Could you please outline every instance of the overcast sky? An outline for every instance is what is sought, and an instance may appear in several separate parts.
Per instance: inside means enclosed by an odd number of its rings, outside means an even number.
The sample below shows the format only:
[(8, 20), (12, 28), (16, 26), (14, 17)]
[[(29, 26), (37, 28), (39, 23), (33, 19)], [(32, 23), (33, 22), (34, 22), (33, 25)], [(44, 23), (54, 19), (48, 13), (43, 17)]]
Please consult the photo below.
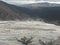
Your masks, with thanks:
[(36, 2), (43, 1), (55, 2), (59, 2), (60, 4), (60, 0), (3, 0), (3, 1), (13, 4), (25, 4), (32, 3)]
[[(40, 0), (3, 0), (6, 1), (42, 1)], [(60, 0), (42, 0), (45, 1), (60, 1)]]

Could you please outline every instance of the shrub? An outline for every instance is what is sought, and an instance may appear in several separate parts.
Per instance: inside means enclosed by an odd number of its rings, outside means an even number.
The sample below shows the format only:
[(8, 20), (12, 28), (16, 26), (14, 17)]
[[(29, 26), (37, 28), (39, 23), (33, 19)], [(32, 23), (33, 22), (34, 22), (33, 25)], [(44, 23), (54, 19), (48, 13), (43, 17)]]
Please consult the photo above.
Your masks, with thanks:
[(53, 41), (52, 40), (48, 42), (45, 42), (41, 40), (39, 40), (39, 43), (42, 45), (53, 45)]

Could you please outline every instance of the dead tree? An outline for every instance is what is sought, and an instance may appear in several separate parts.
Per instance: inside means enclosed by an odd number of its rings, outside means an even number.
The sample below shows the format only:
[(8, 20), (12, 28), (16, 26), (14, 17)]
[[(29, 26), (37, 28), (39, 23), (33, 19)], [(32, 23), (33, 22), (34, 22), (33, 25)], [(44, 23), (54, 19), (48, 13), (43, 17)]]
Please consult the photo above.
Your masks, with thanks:
[(28, 38), (24, 36), (24, 37), (19, 40), (18, 38), (17, 41), (23, 43), (21, 44), (27, 45), (31, 43), (32, 43), (32, 41), (33, 37)]

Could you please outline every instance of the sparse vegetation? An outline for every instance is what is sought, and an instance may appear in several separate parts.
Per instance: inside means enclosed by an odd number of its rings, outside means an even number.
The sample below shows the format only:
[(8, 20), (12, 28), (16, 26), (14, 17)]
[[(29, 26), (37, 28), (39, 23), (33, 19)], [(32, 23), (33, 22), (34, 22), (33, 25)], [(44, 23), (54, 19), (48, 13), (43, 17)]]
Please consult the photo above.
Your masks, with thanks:
[[(32, 43), (32, 41), (33, 37), (31, 37), (29, 38), (24, 36), (23, 38), (19, 39), (16, 40), (19, 42), (20, 42), (25, 45), (30, 45), (28, 44)], [(40, 45), (54, 45), (54, 40), (51, 40), (47, 42), (42, 41), (44, 40), (39, 39), (39, 41)]]

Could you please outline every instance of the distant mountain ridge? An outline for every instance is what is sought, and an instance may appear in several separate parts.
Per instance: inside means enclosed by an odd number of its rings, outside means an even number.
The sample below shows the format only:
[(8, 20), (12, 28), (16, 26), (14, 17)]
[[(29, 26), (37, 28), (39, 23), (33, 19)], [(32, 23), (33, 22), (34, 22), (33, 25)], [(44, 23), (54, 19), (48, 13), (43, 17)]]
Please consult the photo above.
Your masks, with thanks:
[[(53, 3), (49, 3), (46, 2), (42, 3), (35, 3), (23, 5), (21, 6), (32, 10), (29, 14), (32, 16), (30, 17), (33, 17), (42, 18), (45, 22), (57, 24), (59, 25), (60, 21), (60, 4)], [(35, 19), (36, 18), (34, 18), (34, 19)]]
[(60, 5), (60, 4), (56, 3), (52, 3), (46, 2), (41, 2), (37, 3), (34, 3), (21, 5), (23, 7), (29, 8), (27, 7), (31, 8), (35, 8), (44, 7), (59, 7)]

